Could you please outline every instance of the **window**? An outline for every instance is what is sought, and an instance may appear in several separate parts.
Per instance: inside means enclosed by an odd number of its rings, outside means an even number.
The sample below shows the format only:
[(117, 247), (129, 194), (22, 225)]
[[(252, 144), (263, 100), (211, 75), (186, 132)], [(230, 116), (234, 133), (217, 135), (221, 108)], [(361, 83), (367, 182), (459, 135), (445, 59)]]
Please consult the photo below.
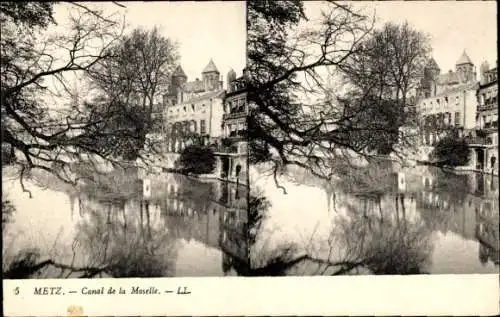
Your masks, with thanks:
[(448, 97), (446, 96), (444, 98), (446, 106), (448, 103)]
[(459, 125), (460, 123), (460, 112), (455, 112), (455, 125)]
[(439, 106), (440, 104), (440, 100), (439, 97), (436, 101)]
[(206, 134), (206, 127), (205, 120), (200, 120), (200, 133), (202, 134)]
[(195, 110), (195, 106), (193, 103), (191, 106), (192, 111), (194, 112)]
[(183, 107), (184, 112), (186, 112), (186, 106)]

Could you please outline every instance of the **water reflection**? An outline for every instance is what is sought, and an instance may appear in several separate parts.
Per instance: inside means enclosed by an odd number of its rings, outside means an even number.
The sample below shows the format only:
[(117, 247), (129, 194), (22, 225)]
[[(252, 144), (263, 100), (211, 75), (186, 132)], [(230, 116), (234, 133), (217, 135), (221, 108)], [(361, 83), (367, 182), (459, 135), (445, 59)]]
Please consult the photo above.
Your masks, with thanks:
[[(48, 190), (43, 192), (44, 199), (39, 195), (35, 198), (49, 206), (49, 201), (64, 200), (61, 204), (60, 217), (54, 221), (45, 221), (46, 226), (38, 227), (22, 221), (35, 211), (22, 204), (24, 198), (19, 198), (18, 212), (27, 215), (9, 225), (9, 232), (4, 235), (4, 246), (11, 240), (12, 247), (8, 248), (7, 259), (4, 263), (4, 277), (10, 278), (23, 277), (53, 278), (70, 277), (137, 277), (242, 275), (248, 267), (248, 249), (246, 241), (246, 185), (214, 181), (204, 182), (178, 174), (140, 175), (134, 170), (126, 170), (96, 183), (90, 182), (77, 192), (60, 193)], [(42, 238), (19, 241), (19, 232), (27, 230)], [(61, 230), (61, 235), (49, 234), (50, 238), (45, 238), (46, 232)], [(41, 210), (42, 214), (32, 216), (46, 219), (48, 211)]]
[(288, 196), (273, 188), (274, 181), (265, 176), (265, 167), (261, 166), (253, 170), (251, 176), (251, 183), (261, 188), (272, 207), (259, 216), (263, 218), (251, 250), (251, 260), (253, 268), (258, 270), (274, 263), (280, 263), (280, 269), (272, 271), (260, 271), (264, 275), (411, 274), (476, 273), (497, 273), (499, 264), (498, 209), (498, 177), (480, 174), (454, 175), (435, 168), (421, 166), (406, 168), (384, 162), (362, 169), (344, 170), (334, 182), (328, 182), (313, 177), (303, 170), (291, 168), (280, 178), (280, 184), (287, 188)]

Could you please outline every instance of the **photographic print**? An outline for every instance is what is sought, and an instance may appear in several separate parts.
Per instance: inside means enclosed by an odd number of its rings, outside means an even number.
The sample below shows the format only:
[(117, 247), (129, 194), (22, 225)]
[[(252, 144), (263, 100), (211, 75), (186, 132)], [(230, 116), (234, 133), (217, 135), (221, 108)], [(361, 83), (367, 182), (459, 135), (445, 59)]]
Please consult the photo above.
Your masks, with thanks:
[(271, 5), (267, 2), (248, 1), (247, 13), (248, 17), (249, 124), (250, 198), (250, 254), (253, 273), (263, 276), (457, 274), (498, 273), (499, 267), (497, 53), (496, 2), (385, 2), (281, 1)]
[(111, 2), (87, 3), (3, 2), (1, 6), (2, 32), (2, 183), (3, 277), (9, 279), (53, 278), (211, 276), (240, 275), (249, 265), (246, 233), (247, 205), (246, 104), (242, 78), (246, 60), (246, 23), (244, 2)]
[(500, 268), (499, 225), (497, 38), (496, 3), (492, 1), (358, 1), (252, 0), (244, 1), (196, 1), (0, 2), (2, 182), (2, 247), (3, 307), (5, 316), (127, 316), (402, 315), (486, 315), (498, 313), (498, 273)]

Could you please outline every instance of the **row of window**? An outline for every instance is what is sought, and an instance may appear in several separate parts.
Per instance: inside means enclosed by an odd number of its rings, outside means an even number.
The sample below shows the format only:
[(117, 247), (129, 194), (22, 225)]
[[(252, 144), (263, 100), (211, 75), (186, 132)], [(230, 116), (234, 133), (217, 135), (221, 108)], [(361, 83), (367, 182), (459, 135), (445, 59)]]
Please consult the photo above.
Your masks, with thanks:
[(246, 101), (245, 98), (239, 98), (227, 102), (225, 105), (224, 113), (231, 113), (244, 112), (245, 110)]
[[(227, 124), (225, 129), (226, 135), (232, 136), (238, 134), (238, 131), (244, 131), (246, 130), (246, 126), (245, 123), (241, 122), (240, 123), (228, 124)], [(231, 135), (232, 134), (234, 135)]]
[(174, 113), (174, 112), (178, 113), (182, 111), (184, 113), (193, 113), (196, 111), (204, 110), (206, 106), (204, 104), (196, 106), (194, 105), (196, 104), (193, 104), (189, 105), (185, 105), (181, 108), (182, 107), (178, 107), (175, 109), (170, 108), (168, 111), (170, 113)]
[[(178, 122), (173, 124), (169, 124), (168, 127), (168, 132), (183, 133), (190, 132), (197, 133), (198, 131), (197, 127), (197, 123), (194, 119), (190, 121)], [(199, 133), (202, 134), (206, 134), (206, 121), (204, 120), (200, 120), (200, 128)]]
[[(426, 116), (424, 120), (425, 124), (428, 126), (433, 124), (438, 126), (445, 125), (451, 125), (452, 123), (451, 118), (452, 114), (448, 112), (447, 112), (445, 113), (444, 113), (433, 115)], [(454, 117), (454, 124), (456, 125), (460, 125), (461, 121), (461, 113), (459, 112), (455, 112)]]
[[(443, 105), (448, 108), (450, 100), (454, 99), (447, 96), (445, 96), (441, 99), (442, 98), (436, 98), (435, 101), (436, 102), (435, 105), (433, 100), (429, 100), (429, 104), (425, 104), (427, 103), (425, 102), (422, 103), (423, 108), (427, 110), (431, 110), (433, 106), (439, 106)], [(459, 106), (460, 102), (460, 96), (455, 96), (454, 100), (455, 102), (455, 106)]]

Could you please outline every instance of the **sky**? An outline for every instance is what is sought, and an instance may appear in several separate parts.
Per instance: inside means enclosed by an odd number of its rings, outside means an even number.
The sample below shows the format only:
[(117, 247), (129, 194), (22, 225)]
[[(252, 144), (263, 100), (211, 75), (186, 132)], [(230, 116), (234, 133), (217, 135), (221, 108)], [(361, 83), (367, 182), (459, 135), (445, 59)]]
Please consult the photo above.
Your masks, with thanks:
[[(497, 59), (497, 42), (496, 1), (379, 1), (361, 1), (351, 4), (358, 9), (371, 14), (375, 13), (378, 18), (377, 25), (379, 26), (386, 22), (391, 21), (398, 23), (407, 20), (410, 25), (423, 32), (428, 33), (431, 37), (431, 45), (433, 49), (433, 56), (443, 73), (455, 69), (455, 64), (465, 49), (477, 69), (479, 75), (479, 65), (486, 60), (493, 67)], [(319, 16), (324, 3), (312, 1), (305, 3), (306, 14), (313, 19)]]
[[(124, 9), (110, 2), (92, 3), (85, 3), (89, 8), (100, 9), (105, 13), (117, 12), (125, 15), (126, 21), (129, 25), (129, 30), (135, 27), (152, 28), (156, 25), (160, 27), (163, 35), (179, 43), (180, 62), (189, 81), (201, 78), (201, 72), (212, 58), (223, 78), (225, 83), (228, 70), (233, 69), (240, 76), (245, 65), (246, 55), (246, 22), (245, 3), (241, 1), (225, 2), (191, 2), (187, 1), (177, 2), (136, 2), (118, 2), (126, 7)], [(66, 18), (67, 5), (56, 6), (55, 15), (56, 20), (62, 20)]]

